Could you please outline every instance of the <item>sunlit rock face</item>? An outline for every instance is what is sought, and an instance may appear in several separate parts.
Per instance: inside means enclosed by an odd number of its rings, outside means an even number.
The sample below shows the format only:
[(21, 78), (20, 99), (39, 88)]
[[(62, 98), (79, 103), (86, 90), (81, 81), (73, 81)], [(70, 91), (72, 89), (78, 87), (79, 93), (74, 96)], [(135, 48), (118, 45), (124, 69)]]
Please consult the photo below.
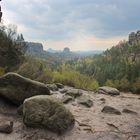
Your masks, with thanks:
[(135, 41), (139, 41), (140, 39), (140, 30), (139, 30), (135, 33), (136, 32), (131, 32), (129, 35), (129, 43), (131, 43)]
[(27, 42), (26, 41), (27, 49), (27, 53), (32, 54), (33, 53), (34, 54), (39, 53), (43, 53), (44, 49), (43, 51), (43, 45), (41, 43)]

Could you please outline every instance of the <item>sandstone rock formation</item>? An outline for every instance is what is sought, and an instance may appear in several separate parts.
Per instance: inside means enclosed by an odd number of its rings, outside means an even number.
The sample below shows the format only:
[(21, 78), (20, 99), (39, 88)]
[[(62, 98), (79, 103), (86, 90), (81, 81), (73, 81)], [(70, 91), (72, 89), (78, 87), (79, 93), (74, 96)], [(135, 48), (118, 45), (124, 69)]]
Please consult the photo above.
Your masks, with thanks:
[(140, 41), (140, 30), (139, 30), (135, 33), (136, 32), (131, 32), (129, 35), (129, 43), (133, 43), (135, 41)]
[(44, 46), (40, 43), (29, 42), (25, 42), (27, 46), (27, 53), (30, 54), (39, 54), (44, 52), (43, 47)]

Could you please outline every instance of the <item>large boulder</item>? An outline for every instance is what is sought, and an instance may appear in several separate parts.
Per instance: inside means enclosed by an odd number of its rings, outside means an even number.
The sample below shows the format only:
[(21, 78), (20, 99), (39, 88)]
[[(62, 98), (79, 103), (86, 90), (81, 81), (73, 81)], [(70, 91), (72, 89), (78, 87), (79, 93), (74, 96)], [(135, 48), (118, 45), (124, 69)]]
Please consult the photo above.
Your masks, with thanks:
[(28, 79), (21, 76), (15, 73), (7, 73), (7, 74), (1, 77), (0, 78), (0, 96), (1, 96), (9, 100), (15, 104), (19, 105), (22, 104), (25, 99), (36, 95), (50, 95), (50, 91), (49, 90), (45, 84)]
[(119, 89), (118, 91), (116, 88), (114, 88), (106, 86), (102, 86), (104, 87), (99, 87), (97, 92), (101, 94), (107, 94), (112, 96), (119, 95), (120, 95)]
[(23, 120), (26, 125), (30, 127), (43, 127), (54, 132), (61, 133), (65, 132), (67, 129), (74, 125), (74, 118), (71, 112), (67, 109), (66, 109), (62, 103), (57, 100), (59, 99), (50, 96), (44, 95), (39, 95), (41, 96), (36, 96), (29, 98), (24, 101), (23, 108), (23, 115), (24, 119)]

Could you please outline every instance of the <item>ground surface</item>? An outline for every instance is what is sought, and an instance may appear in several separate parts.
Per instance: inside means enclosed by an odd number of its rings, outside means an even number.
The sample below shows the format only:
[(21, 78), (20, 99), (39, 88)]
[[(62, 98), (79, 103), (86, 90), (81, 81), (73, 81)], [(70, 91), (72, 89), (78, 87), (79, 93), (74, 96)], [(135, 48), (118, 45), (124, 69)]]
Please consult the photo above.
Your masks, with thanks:
[[(108, 95), (98, 94), (91, 92), (84, 91), (84, 94), (90, 95), (91, 99), (92, 99), (94, 104), (93, 107), (89, 108), (86, 107), (77, 103), (76, 100), (71, 102), (65, 106), (74, 114), (76, 122), (74, 128), (71, 130), (62, 135), (59, 135), (55, 134), (43, 129), (28, 128), (24, 125), (22, 121), (22, 117), (19, 117), (16, 112), (17, 108), (15, 106), (9, 105), (2, 100), (4, 99), (0, 99), (0, 121), (12, 120), (14, 123), (13, 132), (10, 134), (4, 134), (0, 133), (0, 140), (140, 140), (140, 95), (136, 95), (129, 93), (123, 93), (122, 92), (120, 96), (113, 97)], [(109, 114), (102, 113), (101, 111), (105, 105), (113, 107), (117, 109), (122, 113), (121, 115)], [(129, 109), (133, 111), (137, 112), (137, 114), (133, 114), (123, 113), (122, 110), (124, 109)], [(54, 95), (52, 96), (57, 96), (61, 99), (62, 94), (58, 92), (58, 93)]]

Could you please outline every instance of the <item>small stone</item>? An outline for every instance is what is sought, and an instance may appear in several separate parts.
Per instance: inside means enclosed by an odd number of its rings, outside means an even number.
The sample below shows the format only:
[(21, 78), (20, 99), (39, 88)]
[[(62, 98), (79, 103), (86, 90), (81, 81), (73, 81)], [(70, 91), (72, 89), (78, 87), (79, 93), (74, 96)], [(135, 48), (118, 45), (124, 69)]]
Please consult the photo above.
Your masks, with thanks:
[(58, 91), (58, 86), (57, 88), (56, 84), (47, 84), (48, 89), (52, 91)]
[(13, 129), (13, 122), (11, 121), (0, 121), (0, 132), (2, 133), (6, 133), (8, 134), (12, 133)]
[(68, 95), (64, 95), (62, 99), (62, 102), (66, 104), (73, 100), (73, 97), (72, 97)]
[(82, 90), (78, 89), (71, 89), (67, 91), (66, 94), (67, 95), (71, 96), (75, 98), (81, 96), (83, 94)]
[(56, 86), (61, 89), (64, 88), (64, 85), (60, 83), (56, 83)]
[(137, 115), (137, 112), (127, 109), (123, 109), (123, 111), (121, 112), (126, 113), (136, 115)]
[(102, 98), (99, 100), (104, 102), (107, 101), (103, 98)]
[(121, 112), (118, 110), (114, 108), (109, 106), (105, 106), (102, 110), (101, 112), (109, 114), (112, 114), (121, 115)]
[(67, 92), (68, 90), (69, 89), (64, 89), (66, 88), (59, 90), (61, 94), (62, 92), (62, 94)]
[(84, 95), (82, 96), (77, 99), (79, 104), (81, 104), (87, 107), (92, 107), (93, 106), (93, 102), (89, 96)]

